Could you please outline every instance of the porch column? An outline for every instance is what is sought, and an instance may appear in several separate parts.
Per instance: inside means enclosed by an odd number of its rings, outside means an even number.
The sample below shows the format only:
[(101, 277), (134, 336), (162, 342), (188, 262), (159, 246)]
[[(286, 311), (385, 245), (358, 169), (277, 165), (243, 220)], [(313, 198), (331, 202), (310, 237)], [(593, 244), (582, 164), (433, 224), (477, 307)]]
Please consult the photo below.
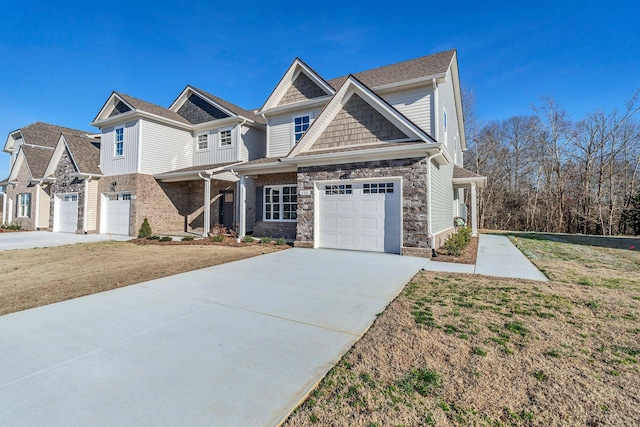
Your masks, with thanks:
[(471, 211), (472, 234), (473, 237), (477, 237), (478, 233), (477, 228), (477, 212), (476, 189), (476, 183), (472, 181), (471, 186), (471, 190), (470, 194), (472, 213)]
[(246, 232), (246, 179), (244, 175), (240, 175), (239, 188), (238, 194), (239, 202), (239, 218), (238, 237), (241, 238), (245, 236)]
[(40, 209), (40, 192), (41, 184), (37, 184), (36, 187), (35, 208), (31, 213), (34, 214), (34, 229), (38, 231), (40, 227), (39, 223)]
[(211, 190), (211, 177), (204, 178), (204, 222), (203, 220), (204, 226), (203, 237), (207, 237), (210, 229), (210, 212)]

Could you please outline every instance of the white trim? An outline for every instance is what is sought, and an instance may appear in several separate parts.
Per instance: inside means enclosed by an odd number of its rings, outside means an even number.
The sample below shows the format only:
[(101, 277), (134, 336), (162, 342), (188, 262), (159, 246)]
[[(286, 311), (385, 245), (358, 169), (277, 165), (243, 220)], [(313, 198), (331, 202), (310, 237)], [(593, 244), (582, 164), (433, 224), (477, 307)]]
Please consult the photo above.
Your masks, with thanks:
[[(218, 140), (218, 141), (217, 145), (219, 149), (230, 149), (234, 147), (234, 134), (233, 129), (234, 131), (235, 126), (233, 127), (221, 128), (217, 130)], [(222, 133), (225, 132), (229, 132), (229, 144), (222, 145)]]
[[(196, 134), (195, 138), (196, 152), (205, 152), (210, 150), (210, 137), (209, 139), (210, 132), (202, 132), (197, 134)], [(199, 147), (201, 143), (200, 138), (204, 136), (206, 136), (206, 141), (204, 141), (206, 145), (204, 148)]]
[[(302, 138), (313, 122), (313, 112), (305, 112), (303, 113), (297, 113), (291, 116), (291, 145), (292, 147), (298, 143)], [(303, 117), (308, 117), (308, 124), (307, 128), (300, 135), (300, 139), (296, 140), (296, 135), (295, 126), (296, 128), (295, 120), (305, 118)]]
[[(297, 222), (298, 188), (297, 183), (293, 184), (271, 185), (263, 185), (263, 191), (262, 222)], [(278, 189), (279, 191), (280, 200), (278, 203), (279, 208), (278, 212), (281, 219), (266, 219), (267, 193), (267, 188), (272, 189)], [(296, 211), (289, 211), (296, 213), (296, 219), (284, 219), (284, 193), (283, 189), (286, 187), (291, 188), (295, 188), (295, 192), (290, 194), (295, 194), (296, 198), (296, 202), (295, 203), (296, 207)], [(274, 206), (274, 202), (269, 202), (268, 205)], [(289, 205), (293, 204), (292, 202), (288, 202)], [(271, 211), (272, 213), (275, 211)]]
[(266, 116), (278, 115), (284, 112), (290, 111), (302, 110), (306, 110), (310, 108), (321, 106), (327, 103), (332, 99), (332, 94), (324, 96), (313, 98), (307, 100), (275, 107), (263, 111), (259, 111), (259, 114)]
[[(123, 127), (115, 127), (113, 133), (114, 137), (113, 144), (113, 158), (124, 158), (124, 132), (125, 126), (121, 126)], [(121, 141), (118, 141), (118, 130), (121, 130), (121, 137), (122, 137)], [(121, 152), (122, 153), (118, 154), (118, 146), (119, 142), (121, 145)]]

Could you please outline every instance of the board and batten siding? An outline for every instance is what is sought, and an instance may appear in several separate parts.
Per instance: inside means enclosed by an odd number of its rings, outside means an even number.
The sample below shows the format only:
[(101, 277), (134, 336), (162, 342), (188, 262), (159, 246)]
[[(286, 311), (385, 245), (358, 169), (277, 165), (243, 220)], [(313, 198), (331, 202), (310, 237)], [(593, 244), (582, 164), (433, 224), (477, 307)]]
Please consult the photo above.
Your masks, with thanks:
[[(239, 125), (231, 127), (225, 127), (214, 129), (204, 132), (199, 132), (194, 135), (193, 142), (193, 166), (234, 162), (238, 161), (240, 157), (239, 151), (242, 147), (238, 147), (239, 141), (239, 137), (238, 133)], [(230, 146), (220, 147), (220, 130), (232, 130), (232, 142)], [(207, 150), (197, 150), (197, 144), (198, 136), (206, 133), (210, 136)]]
[[(439, 119), (440, 123), (439, 130), (439, 134), (440, 141), (444, 143), (452, 159), (455, 159), (457, 165), (462, 166), (462, 154), (460, 144), (460, 136), (458, 130), (458, 123), (453, 84), (452, 82), (451, 69), (447, 71), (447, 77), (446, 82), (438, 84), (438, 99), (440, 106)], [(446, 137), (443, 123), (444, 111), (447, 113), (447, 128)]]
[(420, 87), (381, 95), (382, 98), (410, 120), (430, 135), (433, 135), (433, 91), (432, 87)]
[(437, 234), (453, 227), (453, 215), (452, 211), (453, 191), (452, 178), (453, 180), (453, 164), (444, 165), (438, 166), (433, 163), (431, 165), (431, 189), (432, 193), (431, 198), (431, 211), (432, 233)]
[(306, 115), (310, 115), (311, 122), (316, 118), (322, 109), (322, 107), (317, 107), (314, 109), (301, 111), (294, 113), (289, 113), (273, 116), (268, 118), (269, 143), (267, 157), (277, 157), (286, 156), (293, 147), (293, 121), (295, 117)]
[(91, 180), (88, 184), (88, 194), (84, 195), (87, 197), (87, 210), (86, 217), (87, 221), (86, 228), (87, 231), (97, 231), (97, 222), (98, 200), (98, 180)]
[[(102, 129), (100, 152), (100, 167), (103, 175), (108, 176), (136, 173), (138, 168), (139, 127), (139, 119), (125, 124)], [(124, 135), (123, 156), (118, 157), (114, 157), (115, 143), (115, 128), (124, 128)]]
[(242, 142), (241, 147), (240, 160), (245, 161), (255, 160), (266, 156), (266, 134), (264, 130), (249, 126), (242, 126), (241, 133), (241, 138)]
[(184, 130), (161, 124), (148, 120), (141, 120), (141, 150), (140, 173), (149, 174), (161, 173), (192, 166), (193, 150), (193, 139), (191, 132)]

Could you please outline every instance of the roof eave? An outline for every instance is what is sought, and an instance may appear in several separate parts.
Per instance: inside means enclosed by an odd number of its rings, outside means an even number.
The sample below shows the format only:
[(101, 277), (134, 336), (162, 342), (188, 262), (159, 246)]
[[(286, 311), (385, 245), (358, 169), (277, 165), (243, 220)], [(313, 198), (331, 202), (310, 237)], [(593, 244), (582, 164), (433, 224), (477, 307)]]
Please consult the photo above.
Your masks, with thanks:
[(91, 125), (100, 128), (102, 128), (135, 119), (140, 118), (145, 118), (171, 125), (185, 130), (192, 131), (193, 126), (190, 124), (183, 123), (141, 110), (133, 110), (102, 120), (92, 122)]

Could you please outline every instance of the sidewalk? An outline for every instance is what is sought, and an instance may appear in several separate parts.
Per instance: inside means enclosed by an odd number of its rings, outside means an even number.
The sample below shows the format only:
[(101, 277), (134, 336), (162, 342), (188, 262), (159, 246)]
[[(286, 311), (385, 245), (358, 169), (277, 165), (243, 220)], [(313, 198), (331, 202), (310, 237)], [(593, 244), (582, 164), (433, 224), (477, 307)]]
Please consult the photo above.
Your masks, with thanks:
[(515, 278), (540, 281), (548, 281), (545, 275), (536, 268), (509, 240), (506, 236), (490, 235), (484, 234), (479, 236), (479, 244), (477, 257), (475, 265), (428, 261), (423, 268), (423, 270), (442, 272), (480, 274), (489, 276)]

